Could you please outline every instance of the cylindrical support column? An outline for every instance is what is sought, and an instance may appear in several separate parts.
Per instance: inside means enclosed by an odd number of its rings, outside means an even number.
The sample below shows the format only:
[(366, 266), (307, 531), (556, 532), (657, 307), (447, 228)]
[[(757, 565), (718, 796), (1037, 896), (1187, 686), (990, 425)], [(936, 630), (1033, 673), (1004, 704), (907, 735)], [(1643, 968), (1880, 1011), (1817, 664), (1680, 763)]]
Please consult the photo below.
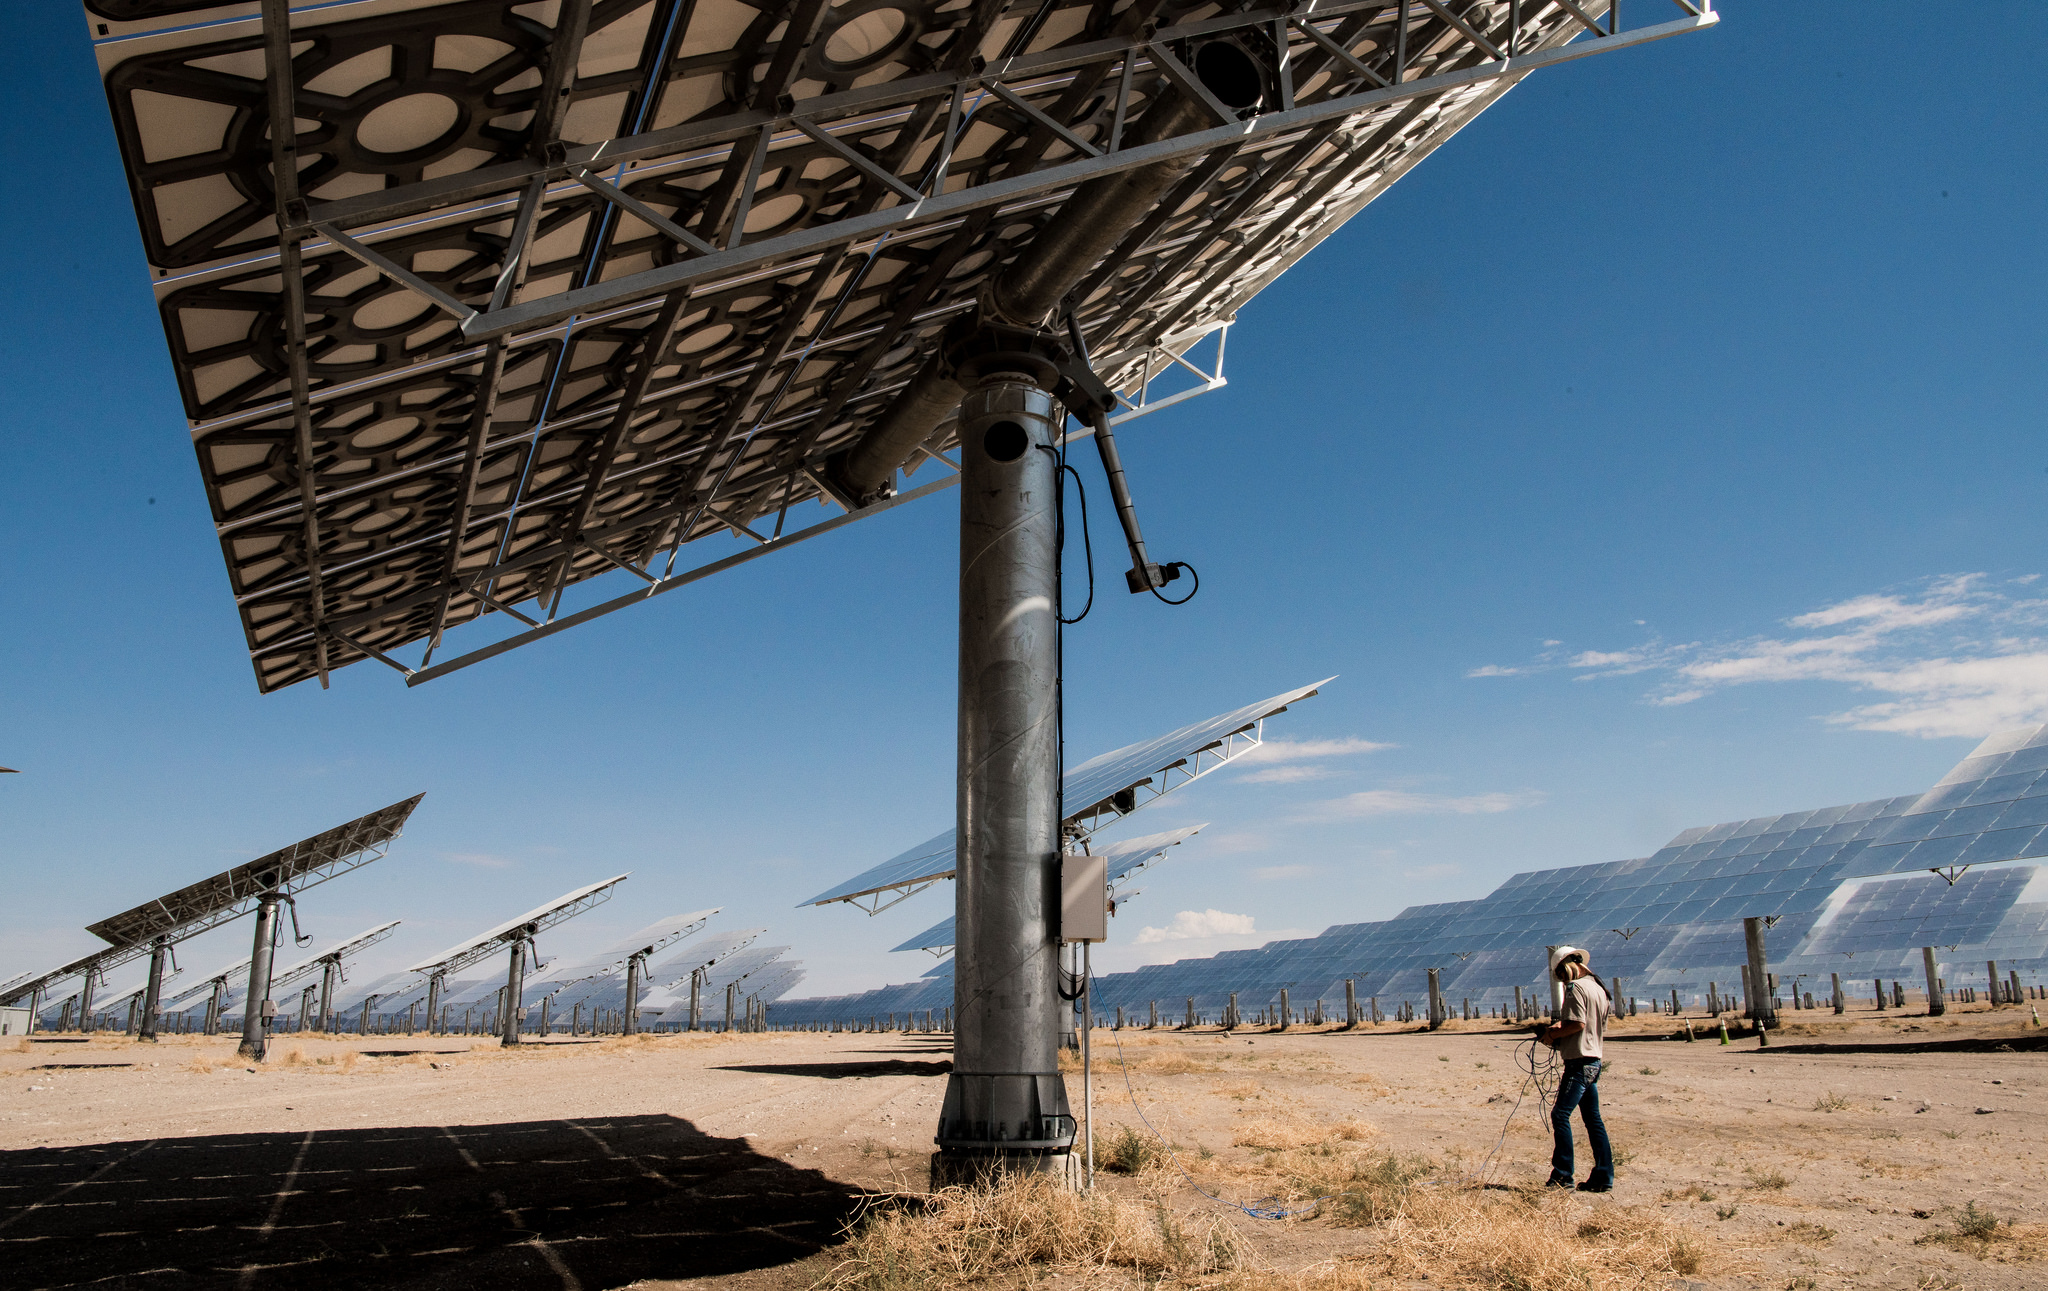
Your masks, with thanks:
[(139, 1040), (157, 1042), (157, 1015), (160, 1003), (163, 969), (169, 943), (168, 937), (160, 936), (153, 943), (150, 964), (142, 1009)]
[(690, 979), (689, 1030), (694, 1032), (700, 1029), (701, 1019), (701, 987), (703, 983), (703, 970), (699, 968), (692, 971)]
[(238, 1048), (238, 1056), (262, 1061), (266, 1055), (266, 1035), (269, 1017), (273, 1010), (269, 997), (277, 916), (278, 893), (268, 892), (260, 896), (254, 932), (248, 990), (244, 1002), (243, 1038)]
[(1743, 922), (1748, 963), (1746, 980), (1752, 999), (1751, 1020), (1761, 1025), (1775, 1029), (1778, 1020), (1773, 1007), (1768, 984), (1764, 920), (1760, 917), (1747, 917)]
[(1831, 974), (1831, 1001), (1834, 1013), (1838, 1015), (1843, 1014), (1846, 1007), (1846, 1003), (1839, 973), (1835, 972)]
[(964, 1181), (993, 1167), (1066, 1173), (1075, 1130), (1056, 1056), (1065, 1003), (1058, 986), (1059, 853), (1059, 636), (1055, 513), (1059, 427), (1048, 392), (1050, 366), (1019, 355), (1016, 362), (986, 358), (961, 408), (956, 940), (954, 1072), (949, 1076), (936, 1141), (932, 1182)]
[[(436, 1020), (442, 1018), (440, 1006), (440, 996), (444, 981), (444, 974), (438, 970), (430, 975), (427, 999), (430, 1029), (435, 1026)], [(445, 1034), (446, 1028), (443, 1021), (441, 1029)]]
[(1281, 987), (1279, 995), (1280, 1001), (1277, 1022), (1277, 1029), (1283, 1031), (1287, 1030), (1291, 1016), (1288, 991), (1286, 987)]
[(84, 974), (79, 996), (79, 1029), (81, 1034), (90, 1034), (93, 1029), (93, 999), (95, 984), (95, 978), (99, 972), (99, 965), (95, 963), (87, 968)]
[[(319, 990), (319, 1008), (317, 1018), (317, 1029), (324, 1034), (334, 1030), (333, 1019), (334, 989), (337, 983), (339, 965), (337, 960), (330, 960), (323, 964), (322, 978)], [(430, 1007), (429, 1014), (429, 1027), (432, 1027), (433, 1011)]]
[[(736, 982), (728, 982), (725, 991), (725, 1004), (720, 1029), (721, 1033), (730, 1032), (733, 1028), (734, 995)], [(872, 1017), (869, 1031), (876, 1030)]]
[(1929, 1016), (1943, 1016), (1946, 1010), (1946, 1002), (1942, 979), (1938, 976), (1938, 966), (1934, 947), (1925, 945), (1922, 949), (1923, 966), (1927, 989)]
[(1440, 969), (1432, 968), (1427, 970), (1429, 1015), (1427, 1021), (1428, 1028), (1434, 1030), (1440, 1027), (1445, 1019), (1445, 1011), (1442, 1001), (1440, 985)]
[(1987, 979), (1988, 985), (1987, 1002), (1994, 1007), (2003, 1002), (2002, 997), (2000, 977), (1997, 961), (1987, 961)]
[(519, 1044), (526, 957), (528, 942), (524, 936), (518, 936), (510, 944), (507, 981), (502, 996), (503, 1003), (498, 1011), (498, 1020), (502, 1046), (515, 1046)]
[(1345, 1024), (1346, 1028), (1355, 1027), (1359, 1021), (1356, 991), (1354, 979), (1346, 978), (1345, 983)]
[(636, 954), (628, 958), (625, 1003), (625, 1034), (637, 1034), (639, 1029), (637, 1019), (639, 1008), (640, 979), (644, 961), (642, 955)]

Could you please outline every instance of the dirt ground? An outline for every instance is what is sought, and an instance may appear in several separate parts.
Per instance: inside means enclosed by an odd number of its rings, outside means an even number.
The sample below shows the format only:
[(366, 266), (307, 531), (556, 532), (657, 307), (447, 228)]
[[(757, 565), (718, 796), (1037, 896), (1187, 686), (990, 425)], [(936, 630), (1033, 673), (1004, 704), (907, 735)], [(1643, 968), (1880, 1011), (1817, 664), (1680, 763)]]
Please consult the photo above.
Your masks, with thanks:
[[(680, 1284), (799, 1291), (831, 1275), (847, 1223), (873, 1193), (922, 1190), (949, 1054), (946, 1036), (769, 1034), (561, 1041), (504, 1050), (482, 1037), (279, 1038), (268, 1065), (235, 1062), (233, 1038), (40, 1037), (0, 1053), (0, 1271), (7, 1286), (381, 1286), (587, 1288)], [(2029, 1009), (1969, 1007), (1934, 1020), (1911, 1013), (1793, 1014), (1770, 1044), (1671, 1041), (1667, 1018), (1616, 1023), (1599, 1091), (1620, 1164), (1617, 1192), (1570, 1205), (1642, 1207), (1696, 1230), (1712, 1256), (1697, 1274), (1654, 1283), (1685, 1288), (2024, 1288), (2048, 1285), (2041, 1240), (1956, 1240), (1971, 1206), (2028, 1229), (2048, 1221), (2048, 1054)], [(1548, 1171), (1548, 1119), (1517, 1064), (1519, 1033), (1495, 1022), (1453, 1023), (1446, 1029), (1095, 1033), (1097, 1142), (1147, 1117), (1179, 1158), (1139, 1180), (1102, 1173), (1102, 1187), (1146, 1190), (1175, 1208), (1228, 1216), (1262, 1268), (1282, 1275), (1351, 1258), (1376, 1238), (1325, 1216), (1258, 1220), (1200, 1195), (1191, 1182), (1233, 1203), (1274, 1195), (1277, 1154), (1317, 1142), (1429, 1160), (1432, 1186), (1534, 1188)], [(1909, 1051), (1917, 1043), (1962, 1041), (1963, 1050)], [(1136, 1283), (1106, 1268), (1089, 1285)], [(1372, 1285), (1432, 1285), (1396, 1276)]]

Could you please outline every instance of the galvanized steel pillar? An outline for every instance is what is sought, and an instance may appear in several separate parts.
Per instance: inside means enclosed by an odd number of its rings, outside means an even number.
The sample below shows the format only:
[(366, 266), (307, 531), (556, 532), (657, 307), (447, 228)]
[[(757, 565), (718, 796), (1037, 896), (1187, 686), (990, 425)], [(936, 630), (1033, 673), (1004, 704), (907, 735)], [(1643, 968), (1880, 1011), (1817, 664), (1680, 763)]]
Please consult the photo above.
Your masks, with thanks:
[(153, 943), (149, 970), (143, 1005), (143, 1013), (138, 1039), (152, 1043), (157, 1041), (157, 1014), (160, 1004), (163, 969), (169, 945), (168, 936), (158, 936)]
[(1778, 1021), (1773, 1004), (1767, 968), (1764, 920), (1760, 917), (1747, 917), (1743, 921), (1748, 964), (1746, 982), (1752, 1001), (1750, 1015), (1752, 1022), (1775, 1029)]
[(1048, 364), (1029, 355), (989, 354), (962, 375), (974, 383), (962, 404), (960, 511), (955, 1053), (935, 1142), (933, 1184), (969, 1180), (994, 1168), (1066, 1174), (1076, 1131), (1056, 1062), (1063, 1002), (1058, 985), (1059, 747), (1058, 555), (1055, 524), (1060, 426), (1048, 388), (1055, 375)]
[(643, 956), (638, 953), (628, 957), (625, 1003), (625, 1033), (630, 1035), (638, 1032), (637, 1019), (641, 970), (644, 962)]
[(244, 1003), (243, 1037), (238, 1048), (238, 1056), (261, 1061), (267, 1056), (266, 1034), (270, 1009), (269, 995), (279, 896), (274, 890), (260, 896), (254, 933), (248, 990)]
[(497, 1013), (502, 1046), (516, 1046), (521, 1043), (520, 1035), (527, 940), (523, 934), (510, 943), (507, 984), (503, 990), (503, 1004)]

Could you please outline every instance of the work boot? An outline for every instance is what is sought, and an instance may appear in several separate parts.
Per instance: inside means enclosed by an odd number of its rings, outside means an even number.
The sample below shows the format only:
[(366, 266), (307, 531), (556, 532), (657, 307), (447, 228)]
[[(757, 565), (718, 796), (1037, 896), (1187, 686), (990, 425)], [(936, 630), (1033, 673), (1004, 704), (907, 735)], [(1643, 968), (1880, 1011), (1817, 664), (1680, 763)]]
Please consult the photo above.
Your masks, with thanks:
[(1573, 1180), (1568, 1176), (1553, 1171), (1544, 1185), (1547, 1188), (1572, 1189), (1574, 1185)]
[(1592, 1193), (1605, 1193), (1612, 1190), (1612, 1177), (1595, 1170), (1587, 1180), (1577, 1185), (1577, 1191)]

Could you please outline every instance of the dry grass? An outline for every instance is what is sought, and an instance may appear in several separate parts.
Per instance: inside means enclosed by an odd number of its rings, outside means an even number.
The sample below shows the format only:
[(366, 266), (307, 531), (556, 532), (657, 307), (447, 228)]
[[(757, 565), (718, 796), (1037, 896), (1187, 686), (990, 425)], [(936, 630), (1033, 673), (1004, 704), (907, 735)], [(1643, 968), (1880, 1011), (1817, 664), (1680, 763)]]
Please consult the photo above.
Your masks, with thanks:
[(1853, 1105), (1846, 1096), (1834, 1091), (1827, 1091), (1817, 1098), (1813, 1106), (1813, 1110), (1828, 1113), (1850, 1110)]
[(845, 1256), (818, 1285), (862, 1291), (905, 1291), (956, 1286), (1030, 1268), (1130, 1270), (1152, 1281), (1168, 1276), (1183, 1279), (1237, 1269), (1243, 1261), (1244, 1242), (1227, 1222), (1215, 1217), (1191, 1217), (1100, 1190), (1087, 1194), (1068, 1192), (1047, 1177), (1009, 1177), (988, 1188), (948, 1188), (928, 1198), (900, 1197), (869, 1210), (850, 1231)]
[(1949, 1225), (1932, 1230), (1916, 1240), (1915, 1245), (1939, 1245), (1982, 1260), (2002, 1263), (2031, 1262), (2048, 1258), (2048, 1224), (2015, 1224), (1971, 1200), (1964, 1209), (1952, 1211)]
[(1377, 1135), (1377, 1128), (1361, 1120), (1347, 1119), (1332, 1125), (1322, 1125), (1304, 1120), (1258, 1117), (1246, 1121), (1237, 1128), (1232, 1140), (1233, 1146), (1244, 1146), (1269, 1151), (1283, 1151), (1316, 1147), (1332, 1141), (1359, 1142)]
[(1489, 1291), (1605, 1291), (1609, 1288), (1636, 1287), (1666, 1275), (1694, 1275), (1707, 1269), (1708, 1247), (1696, 1232), (1644, 1207), (1607, 1205), (1586, 1210), (1573, 1196), (1554, 1192), (1510, 1192), (1419, 1188), (1411, 1190), (1399, 1212), (1384, 1223), (1386, 1236), (1376, 1253), (1381, 1269), (1391, 1276), (1429, 1279), (1432, 1284)]

